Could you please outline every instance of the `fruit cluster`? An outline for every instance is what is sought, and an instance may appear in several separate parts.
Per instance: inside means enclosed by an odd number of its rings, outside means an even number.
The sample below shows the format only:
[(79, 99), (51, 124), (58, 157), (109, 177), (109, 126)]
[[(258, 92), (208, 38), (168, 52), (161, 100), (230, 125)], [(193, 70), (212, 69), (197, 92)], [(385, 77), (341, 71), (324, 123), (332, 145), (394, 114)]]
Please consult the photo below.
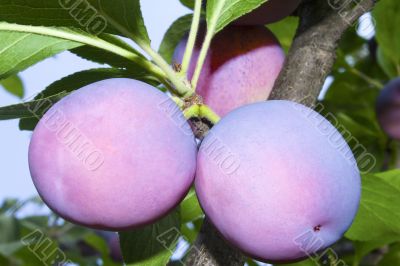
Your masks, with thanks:
[[(283, 6), (276, 0), (270, 0), (266, 5), (242, 18), (221, 32), (214, 38), (201, 75), (197, 91), (207, 105), (223, 118), (206, 135), (199, 148), (190, 126), (181, 110), (169, 96), (156, 88), (136, 80), (118, 78), (96, 82), (69, 95), (53, 106), (44, 116), (35, 129), (29, 151), (29, 163), (33, 181), (40, 195), (50, 208), (65, 219), (81, 225), (104, 230), (123, 230), (134, 229), (154, 222), (172, 210), (180, 203), (194, 182), (199, 201), (206, 215), (226, 240), (250, 256), (266, 261), (280, 262), (297, 260), (326, 247), (339, 240), (351, 224), (357, 211), (360, 197), (360, 174), (350, 149), (340, 134), (326, 119), (307, 107), (288, 101), (263, 101), (268, 98), (284, 62), (284, 53), (277, 39), (262, 25), (281, 19), (294, 11), (300, 1), (294, 0)], [(204, 33), (200, 32), (189, 73), (193, 74)], [(187, 40), (183, 39), (177, 48), (173, 59), (178, 62), (182, 59)], [(321, 245), (303, 245), (302, 240), (310, 234), (316, 237)], [(336, 132), (334, 142), (325, 134), (327, 130)]]
[(387, 84), (381, 92), (377, 100), (377, 106), (376, 111), (378, 120), (382, 128), (388, 135), (390, 137), (396, 140), (400, 140), (400, 108), (399, 110), (400, 102), (400, 78), (396, 78)]

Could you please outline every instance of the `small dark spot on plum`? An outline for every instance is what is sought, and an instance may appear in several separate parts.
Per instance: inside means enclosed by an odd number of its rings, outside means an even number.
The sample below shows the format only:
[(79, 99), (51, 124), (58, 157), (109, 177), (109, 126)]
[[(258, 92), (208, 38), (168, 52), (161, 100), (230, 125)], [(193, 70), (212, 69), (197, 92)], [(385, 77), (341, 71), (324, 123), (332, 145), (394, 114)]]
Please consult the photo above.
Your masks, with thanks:
[(322, 227), (321, 225), (318, 225), (313, 228), (314, 232), (320, 232)]

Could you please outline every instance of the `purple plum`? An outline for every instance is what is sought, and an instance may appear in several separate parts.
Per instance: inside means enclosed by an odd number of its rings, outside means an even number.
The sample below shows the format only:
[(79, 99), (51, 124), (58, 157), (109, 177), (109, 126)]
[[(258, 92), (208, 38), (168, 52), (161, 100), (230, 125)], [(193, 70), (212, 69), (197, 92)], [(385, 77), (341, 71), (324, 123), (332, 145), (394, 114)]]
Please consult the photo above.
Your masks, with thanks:
[(240, 18), (236, 21), (234, 23), (238, 25), (261, 25), (270, 24), (281, 20), (292, 14), (297, 8), (301, 2), (301, 0), (269, 0), (258, 8), (248, 14), (247, 14)]
[(377, 107), (376, 109), (377, 117), (382, 129), (393, 139), (400, 140), (400, 78), (396, 78), (387, 84), (381, 92), (377, 100)]
[(54, 212), (69, 221), (96, 229), (118, 231), (135, 228), (149, 224), (165, 215), (179, 204), (188, 191), (193, 181), (196, 167), (197, 145), (190, 127), (174, 102), (165, 94), (151, 86), (136, 80), (115, 78), (94, 83), (70, 94), (54, 105), (42, 118), (34, 131), (29, 150), (29, 165), (33, 181), (41, 197)]
[(120, 242), (120, 240), (117, 234), (116, 233), (113, 237), (109, 238), (107, 242), (109, 247), (110, 255), (114, 262), (123, 262), (123, 257)]
[(358, 209), (361, 191), (360, 176), (356, 161), (348, 145), (339, 132), (323, 117), (314, 111), (302, 105), (287, 101), (267, 101), (238, 108), (223, 118), (208, 134), (202, 143), (198, 154), (197, 171), (195, 182), (196, 191), (202, 207), (207, 216), (226, 240), (253, 258), (268, 262), (288, 262), (303, 259), (308, 255), (327, 247), (339, 240), (351, 225)]
[[(197, 93), (203, 97), (206, 104), (210, 106), (218, 115), (223, 116), (234, 109), (247, 104), (266, 100), (269, 96), (276, 80), (282, 68), (285, 58), (285, 54), (276, 38), (269, 30), (262, 26), (229, 26), (216, 35), (212, 43), (202, 71), (197, 89)], [(194, 51), (189, 70), (189, 78), (192, 78), (204, 37), (204, 28), (202, 28)], [(187, 42), (187, 37), (185, 37), (176, 48), (173, 61), (181, 64)]]

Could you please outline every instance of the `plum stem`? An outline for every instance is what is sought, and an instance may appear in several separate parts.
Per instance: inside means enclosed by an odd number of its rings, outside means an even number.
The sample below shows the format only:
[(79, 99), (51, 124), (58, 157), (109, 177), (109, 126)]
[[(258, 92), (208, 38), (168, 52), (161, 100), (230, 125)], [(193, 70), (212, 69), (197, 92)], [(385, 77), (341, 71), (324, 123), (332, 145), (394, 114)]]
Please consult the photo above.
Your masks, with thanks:
[[(106, 17), (109, 22), (119, 31), (126, 36), (136, 43), (139, 47), (151, 57), (155, 63), (165, 74), (170, 81), (174, 86), (176, 92), (181, 96), (185, 98), (193, 94), (193, 90), (194, 91), (190, 85), (190, 83), (185, 76), (181, 76), (176, 72), (174, 70), (171, 65), (166, 62), (161, 55), (154, 50), (148, 42), (133, 34), (130, 31), (113, 19), (106, 14), (101, 14)], [(170, 88), (168, 81), (165, 87)]]
[[(211, 44), (212, 39), (215, 35), (217, 31), (217, 24), (218, 16), (212, 16), (209, 20), (207, 17), (207, 31), (200, 53), (198, 59), (193, 77), (191, 82), (194, 89), (195, 92), (196, 90), (202, 69)], [(216, 14), (220, 13), (224, 6), (224, 1), (219, 1), (216, 5)]]
[(200, 118), (204, 118), (208, 120), (210, 122), (215, 125), (216, 124), (220, 121), (221, 118), (210, 108), (206, 105), (200, 105)]
[(175, 87), (175, 89), (179, 95), (184, 97), (185, 98), (190, 96), (193, 94), (193, 90), (190, 85), (190, 84), (189, 80), (188, 82), (185, 76), (179, 76), (165, 60), (155, 51), (148, 45), (136, 43), (150, 56), (151, 56), (155, 63), (163, 70), (170, 80)]
[(207, 33), (202, 47), (199, 56), (194, 74), (191, 82), (194, 89), (195, 90), (196, 90), (199, 80), (202, 69), (208, 52), (211, 42), (211, 41), (214, 36), (214, 30), (209, 28), (208, 30), (207, 28)]
[[(345, 64), (344, 68), (351, 73), (362, 79), (369, 84), (381, 90), (384, 86), (381, 82), (363, 73), (351, 65), (345, 60)], [(339, 53), (343, 56), (344, 56), (342, 52), (340, 50)]]
[(184, 114), (185, 118), (189, 120), (189, 119), (194, 118), (196, 117), (201, 119), (205, 119), (212, 123), (213, 125), (217, 124), (220, 120), (220, 117), (210, 108), (206, 105), (202, 104), (195, 104), (184, 110)]
[(171, 98), (178, 106), (178, 107), (182, 109), (184, 105), (184, 101), (179, 97), (173, 96)]
[[(195, 70), (192, 80), (192, 85), (195, 91), (197, 87), (201, 72), (209, 49), (211, 44), (212, 39), (215, 35), (217, 32), (217, 24), (219, 17), (220, 16), (215, 15), (208, 17), (208, 13), (207, 16), (207, 32), (200, 52)], [(225, 1), (216, 1), (216, 5), (215, 7), (214, 14), (221, 14), (222, 11), (225, 3)]]
[(188, 40), (187, 44), (182, 63), (182, 67), (181, 74), (185, 77), (187, 77), (187, 74), (188, 70), (192, 57), (193, 52), (196, 42), (197, 35), (198, 33), (201, 16), (202, 4), (202, 0), (196, 0), (195, 3), (194, 13), (190, 31)]
[(185, 110), (183, 111), (185, 112), (183, 112), (186, 119), (188, 120), (192, 118), (198, 117), (200, 112), (199, 107), (199, 105), (195, 104), (197, 105), (193, 105)]
[(350, 67), (349, 69), (351, 73), (352, 73), (365, 81), (369, 84), (381, 90), (382, 88), (383, 90), (384, 85), (377, 80), (374, 79), (368, 76), (357, 69)]

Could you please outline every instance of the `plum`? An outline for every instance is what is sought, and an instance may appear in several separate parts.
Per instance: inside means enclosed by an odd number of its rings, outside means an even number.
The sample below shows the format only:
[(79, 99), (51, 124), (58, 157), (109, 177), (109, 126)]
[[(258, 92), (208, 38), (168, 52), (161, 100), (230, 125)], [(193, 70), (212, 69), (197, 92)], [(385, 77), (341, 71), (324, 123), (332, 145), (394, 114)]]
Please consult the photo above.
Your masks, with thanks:
[(293, 102), (272, 100), (238, 108), (223, 118), (207, 135), (201, 145), (198, 156), (195, 186), (200, 203), (206, 215), (226, 240), (253, 258), (268, 262), (287, 262), (299, 260), (329, 246), (339, 240), (352, 223), (358, 209), (361, 191), (360, 176), (356, 161), (348, 145), (339, 132), (323, 117), (314, 111), (302, 105)]
[[(212, 108), (218, 115), (223, 116), (234, 109), (243, 105), (266, 100), (269, 96), (276, 80), (282, 68), (285, 59), (285, 55), (278, 41), (270, 31), (262, 26), (229, 26), (215, 36), (213, 40), (200, 77), (197, 89), (197, 93), (204, 98), (204, 102)], [(189, 70), (189, 78), (192, 78), (204, 35), (204, 28), (202, 28), (194, 51)], [(174, 62), (180, 63), (183, 57), (187, 41), (187, 37), (185, 37), (176, 48), (174, 56)]]
[(120, 243), (120, 239), (118, 234), (114, 232), (104, 231), (97, 231), (96, 233), (103, 238), (106, 242), (108, 246), (109, 252), (109, 254), (112, 260), (116, 262), (123, 262), (123, 257)]
[[(103, 239), (107, 245), (110, 258), (115, 262), (123, 262), (123, 258), (118, 234), (115, 232), (95, 230), (95, 234)], [(100, 251), (88, 243), (84, 240), (78, 240), (77, 245), (81, 256), (85, 257), (101, 256)], [(69, 251), (67, 247), (63, 247), (63, 251)]]
[(196, 166), (197, 146), (194, 135), (180, 110), (168, 96), (155, 88), (139, 81), (129, 79), (115, 78), (94, 83), (68, 95), (48, 110), (35, 128), (29, 148), (29, 163), (32, 179), (41, 197), (52, 210), (67, 220), (78, 224), (97, 229), (117, 231), (134, 228), (151, 223), (169, 212), (182, 200), (193, 182)]
[(400, 140), (400, 78), (396, 78), (387, 84), (381, 92), (377, 100), (376, 109), (377, 117), (382, 129), (393, 139)]
[(120, 242), (119, 238), (117, 234), (114, 234), (114, 236), (108, 239), (107, 243), (108, 243), (110, 254), (111, 258), (116, 262), (123, 262), (123, 257), (121, 249)]
[(301, 0), (270, 0), (265, 3), (258, 8), (248, 14), (247, 14), (240, 18), (236, 21), (234, 23), (238, 25), (261, 25), (270, 24), (279, 21), (292, 14), (297, 8), (301, 2)]

